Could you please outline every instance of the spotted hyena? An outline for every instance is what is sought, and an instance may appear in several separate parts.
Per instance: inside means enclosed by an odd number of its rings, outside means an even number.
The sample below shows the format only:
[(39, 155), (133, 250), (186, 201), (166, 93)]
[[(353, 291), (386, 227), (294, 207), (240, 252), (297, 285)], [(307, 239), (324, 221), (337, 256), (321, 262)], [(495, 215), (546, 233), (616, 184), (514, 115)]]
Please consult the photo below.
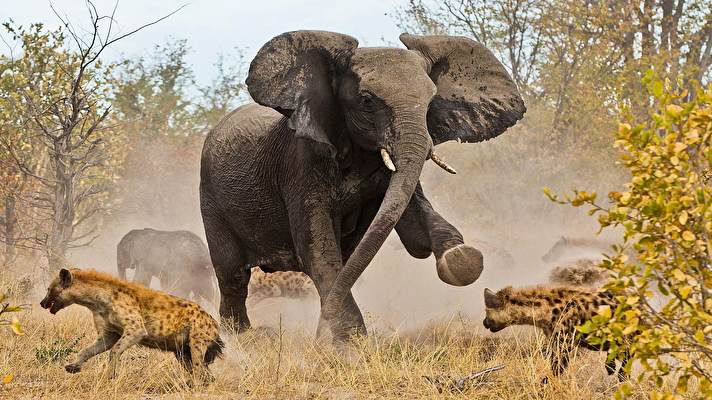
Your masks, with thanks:
[(76, 361), (64, 367), (70, 373), (79, 372), (85, 361), (100, 353), (110, 350), (108, 368), (111, 379), (116, 376), (117, 364), (122, 353), (131, 346), (138, 345), (173, 352), (185, 369), (196, 374), (202, 380), (210, 377), (207, 367), (222, 353), (223, 342), (219, 336), (218, 323), (206, 312), (193, 302), (115, 278), (110, 275), (91, 270), (62, 269), (49, 286), (46, 297), (41, 301), (41, 306), (54, 314), (71, 304), (79, 304), (91, 310), (98, 335), (96, 342), (80, 352)]
[[(492, 332), (497, 332), (511, 325), (532, 325), (542, 329), (552, 345), (548, 350), (552, 371), (556, 376), (566, 369), (571, 351), (577, 346), (596, 351), (607, 351), (607, 348), (591, 345), (576, 331), (576, 327), (583, 324), (594, 316), (600, 306), (608, 306), (612, 309), (616, 308), (617, 304), (612, 293), (603, 290), (565, 287), (551, 287), (518, 288), (507, 287), (495, 293), (488, 289), (484, 291), (486, 315), (483, 325)], [(618, 371), (618, 380), (623, 380), (627, 377), (624, 367), (627, 361), (627, 353)], [(615, 360), (609, 360), (605, 365), (607, 372), (612, 375), (617, 370)]]
[(588, 259), (581, 259), (567, 264), (554, 267), (551, 271), (549, 279), (553, 284), (596, 287), (600, 286), (606, 282), (611, 276), (609, 271), (598, 266), (599, 262)]
[(278, 297), (297, 298), (304, 298), (312, 296), (317, 296), (317, 292), (313, 282), (307, 275), (301, 272), (291, 271), (277, 271), (269, 273), (264, 272), (257, 267), (252, 269), (248, 290), (248, 301), (252, 304), (256, 304), (265, 299)]

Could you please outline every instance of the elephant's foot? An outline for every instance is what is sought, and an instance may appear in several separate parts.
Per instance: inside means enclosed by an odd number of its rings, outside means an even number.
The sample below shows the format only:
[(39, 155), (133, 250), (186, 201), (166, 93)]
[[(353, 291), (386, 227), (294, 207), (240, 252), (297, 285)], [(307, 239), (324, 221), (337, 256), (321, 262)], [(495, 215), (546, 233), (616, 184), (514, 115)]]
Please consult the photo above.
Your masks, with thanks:
[(317, 327), (316, 334), (316, 340), (328, 340), (331, 336), (331, 331), (329, 326), (329, 322), (325, 319), (323, 315), (320, 315)]
[[(322, 314), (321, 318), (325, 323), (320, 320), (320, 325), (317, 330), (317, 336), (326, 337), (326, 324), (330, 331), (333, 343), (337, 345), (349, 342), (356, 336), (366, 336), (367, 332), (364, 320), (358, 308), (353, 304), (354, 308), (346, 306), (346, 310), (339, 311), (335, 317), (328, 318), (326, 315)], [(353, 301), (352, 297), (350, 300)]]
[(438, 275), (443, 282), (456, 286), (466, 286), (476, 281), (479, 277), (483, 269), (483, 256), (481, 252), (475, 248), (464, 244), (460, 244), (447, 250), (438, 258), (436, 263)]

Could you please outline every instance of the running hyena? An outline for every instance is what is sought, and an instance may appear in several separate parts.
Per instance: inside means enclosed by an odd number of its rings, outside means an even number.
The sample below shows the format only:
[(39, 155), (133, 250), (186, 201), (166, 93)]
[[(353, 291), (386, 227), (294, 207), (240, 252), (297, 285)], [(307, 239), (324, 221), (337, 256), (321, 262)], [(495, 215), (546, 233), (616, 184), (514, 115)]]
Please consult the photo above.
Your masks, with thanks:
[[(541, 328), (550, 340), (552, 346), (549, 350), (552, 371), (556, 376), (566, 369), (571, 351), (577, 346), (596, 351), (607, 350), (590, 344), (576, 331), (576, 327), (583, 324), (594, 316), (600, 306), (609, 306), (612, 310), (618, 305), (610, 292), (594, 289), (563, 287), (540, 287), (515, 289), (509, 286), (496, 293), (486, 288), (484, 294), (486, 310), (486, 316), (483, 325), (492, 332), (497, 332), (511, 325), (531, 325)], [(627, 376), (624, 368), (627, 361), (627, 353), (618, 371), (618, 377), (622, 382)], [(616, 360), (610, 360), (605, 363), (608, 374), (616, 372)]]
[(173, 352), (186, 369), (204, 380), (211, 377), (206, 367), (222, 354), (223, 342), (219, 336), (218, 323), (206, 312), (193, 302), (115, 278), (110, 275), (91, 270), (62, 269), (50, 285), (46, 296), (40, 303), (53, 314), (72, 304), (79, 304), (91, 310), (98, 335), (96, 342), (80, 352), (76, 361), (65, 366), (66, 371), (73, 373), (79, 372), (86, 361), (97, 354), (110, 350), (109, 361), (109, 377), (115, 377), (118, 362), (122, 353), (131, 346), (138, 345)]
[(265, 299), (270, 298), (284, 297), (289, 298), (305, 298), (318, 295), (313, 281), (305, 273), (294, 271), (277, 271), (269, 273), (265, 273), (259, 268), (253, 268), (251, 274), (248, 289), (248, 301), (252, 304), (256, 304)]

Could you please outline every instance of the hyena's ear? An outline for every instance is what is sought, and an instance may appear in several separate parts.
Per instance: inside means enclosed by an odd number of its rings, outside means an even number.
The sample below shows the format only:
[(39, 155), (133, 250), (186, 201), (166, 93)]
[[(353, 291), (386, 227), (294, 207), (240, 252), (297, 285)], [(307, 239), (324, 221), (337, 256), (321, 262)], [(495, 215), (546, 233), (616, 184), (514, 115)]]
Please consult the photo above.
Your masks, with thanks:
[(484, 294), (485, 304), (487, 308), (491, 308), (495, 309), (499, 308), (503, 306), (503, 303), (501, 299), (493, 292), (489, 289), (485, 288)]
[(72, 282), (73, 278), (73, 277), (72, 273), (68, 270), (63, 268), (64, 269), (61, 269), (59, 274), (60, 278), (60, 282), (61, 286), (65, 288), (70, 286)]

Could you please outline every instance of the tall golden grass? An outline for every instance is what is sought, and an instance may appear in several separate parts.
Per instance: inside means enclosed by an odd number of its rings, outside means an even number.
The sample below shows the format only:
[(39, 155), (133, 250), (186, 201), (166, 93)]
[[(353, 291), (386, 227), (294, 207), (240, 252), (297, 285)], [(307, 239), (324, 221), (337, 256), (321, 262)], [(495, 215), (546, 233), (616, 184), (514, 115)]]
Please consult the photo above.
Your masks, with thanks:
[[(548, 364), (542, 355), (546, 340), (532, 328), (511, 328), (497, 334), (485, 333), (479, 322), (461, 319), (431, 324), (411, 332), (385, 334), (376, 332), (357, 340), (345, 349), (336, 349), (329, 343), (314, 339), (312, 333), (275, 327), (259, 327), (238, 335), (223, 331), (227, 346), (224, 357), (211, 366), (215, 379), (208, 387), (190, 387), (187, 376), (171, 354), (137, 347), (129, 349), (122, 357), (117, 380), (106, 379), (107, 353), (88, 361), (78, 375), (65, 373), (62, 362), (47, 361), (36, 356), (36, 349), (49, 346), (58, 338), (70, 343), (77, 338), (81, 338), (77, 351), (91, 343), (95, 336), (89, 311), (74, 305), (53, 316), (35, 305), (32, 310), (22, 316), (25, 336), (15, 336), (7, 329), (0, 330), (0, 377), (12, 376), (11, 382), (0, 385), (0, 399), (356, 399), (476, 398), (481, 399), (588, 399), (609, 398), (615, 393), (618, 383), (616, 378), (607, 376), (603, 367), (604, 355), (581, 350), (575, 355), (567, 372), (559, 377), (552, 377)], [(502, 364), (505, 368), (490, 374), (480, 381), (470, 381), (463, 391), (451, 389), (447, 383), (476, 371)], [(646, 384), (636, 384), (634, 398), (646, 398)], [(545, 376), (549, 376), (549, 384), (541, 384)]]

